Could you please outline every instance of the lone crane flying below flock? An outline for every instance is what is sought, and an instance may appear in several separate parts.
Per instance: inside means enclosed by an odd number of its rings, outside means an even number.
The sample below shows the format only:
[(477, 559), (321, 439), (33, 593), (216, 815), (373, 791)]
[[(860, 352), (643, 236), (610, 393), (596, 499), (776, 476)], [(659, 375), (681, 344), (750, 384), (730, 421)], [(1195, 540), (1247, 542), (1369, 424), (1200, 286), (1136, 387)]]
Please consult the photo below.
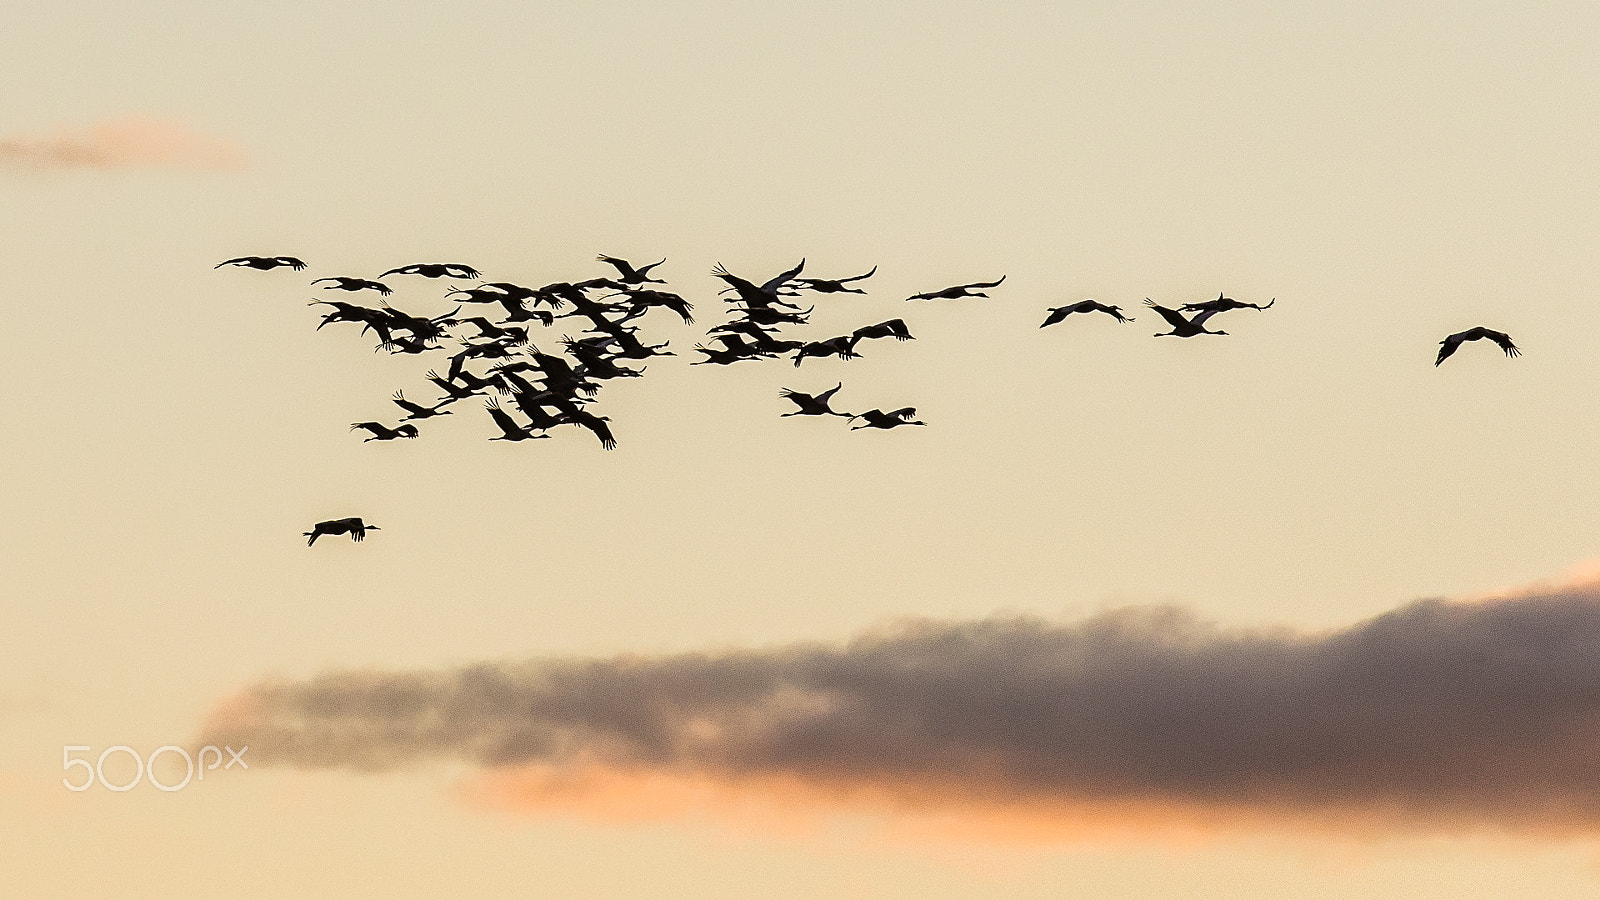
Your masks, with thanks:
[(318, 537), (324, 535), (330, 535), (349, 534), (354, 542), (362, 542), (368, 530), (382, 530), (379, 526), (367, 524), (358, 516), (320, 522), (313, 526), (313, 531), (303, 533), (308, 539), (308, 547), (314, 545)]
[(1513, 343), (1509, 335), (1480, 326), (1468, 330), (1450, 335), (1440, 342), (1441, 346), (1435, 362), (1436, 367), (1454, 353), (1463, 342), (1483, 339), (1489, 339), (1498, 345), (1508, 357), (1518, 357), (1522, 352)]

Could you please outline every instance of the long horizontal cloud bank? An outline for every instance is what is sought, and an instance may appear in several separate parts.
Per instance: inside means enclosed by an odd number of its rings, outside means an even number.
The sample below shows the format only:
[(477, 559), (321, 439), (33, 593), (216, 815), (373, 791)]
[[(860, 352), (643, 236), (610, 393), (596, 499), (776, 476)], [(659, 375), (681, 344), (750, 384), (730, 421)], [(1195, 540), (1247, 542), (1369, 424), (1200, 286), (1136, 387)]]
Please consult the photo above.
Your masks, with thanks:
[(1479, 603), (1419, 601), (1340, 632), (1221, 630), (1175, 608), (1127, 609), (1068, 625), (1026, 618), (914, 623), (835, 646), (797, 645), (745, 652), (595, 659), (552, 659), (425, 672), (342, 672), (303, 682), (259, 683), (218, 712), (202, 740), (250, 747), (251, 761), (282, 766), (380, 771), (440, 761), (467, 762), (492, 774), (516, 769), (681, 777), (732, 785), (777, 780), (826, 793), (870, 792), (909, 804), (1136, 807), (1308, 818), (1376, 815), (1389, 822), (1578, 828), (1600, 825), (1600, 590), (1592, 584)]
[(244, 155), (235, 144), (201, 134), (177, 122), (149, 117), (128, 117), (99, 123), (85, 128), (61, 129), (52, 135), (0, 138), (0, 165), (30, 169), (107, 169), (158, 167), (211, 170), (237, 168), (243, 165)]

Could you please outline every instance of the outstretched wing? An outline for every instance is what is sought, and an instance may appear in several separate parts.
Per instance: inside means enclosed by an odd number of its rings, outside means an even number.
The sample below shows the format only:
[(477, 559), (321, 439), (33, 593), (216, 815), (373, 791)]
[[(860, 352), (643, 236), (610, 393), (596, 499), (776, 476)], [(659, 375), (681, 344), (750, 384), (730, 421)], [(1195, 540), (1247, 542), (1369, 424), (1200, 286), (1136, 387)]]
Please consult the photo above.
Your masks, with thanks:
[(775, 294), (790, 280), (800, 273), (805, 263), (805, 259), (804, 258), (793, 268), (774, 277), (759, 287), (761, 292), (770, 296)]
[(1515, 357), (1520, 355), (1521, 351), (1514, 345), (1510, 336), (1504, 333), (1485, 329), (1483, 329), (1483, 335), (1493, 341), (1510, 357)]
[[(1186, 318), (1178, 311), (1161, 306), (1148, 298), (1146, 298), (1146, 304), (1161, 315), (1173, 328), (1178, 329), (1186, 328), (1192, 323)], [(1197, 316), (1195, 324), (1198, 324), (1200, 317)]]

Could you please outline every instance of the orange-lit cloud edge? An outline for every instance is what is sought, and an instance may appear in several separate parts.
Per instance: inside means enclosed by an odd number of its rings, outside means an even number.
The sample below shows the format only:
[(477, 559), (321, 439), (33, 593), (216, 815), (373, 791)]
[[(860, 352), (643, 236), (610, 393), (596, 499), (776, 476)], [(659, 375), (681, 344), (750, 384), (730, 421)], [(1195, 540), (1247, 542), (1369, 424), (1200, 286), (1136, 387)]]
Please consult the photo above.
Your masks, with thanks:
[(48, 135), (0, 137), (0, 167), (34, 170), (102, 170), (140, 168), (170, 168), (200, 170), (228, 170), (241, 168), (245, 163), (244, 152), (234, 143), (202, 134), (176, 121), (147, 115), (135, 115), (110, 120), (84, 127), (58, 127)]
[[(870, 773), (756, 771), (645, 763), (617, 758), (602, 746), (549, 762), (470, 767), (454, 784), (453, 796), (471, 807), (526, 816), (567, 818), (618, 826), (672, 822), (709, 823), (743, 833), (801, 837), (822, 832), (839, 823), (867, 823), (877, 836), (889, 842), (916, 845), (974, 842), (1023, 848), (1155, 842), (1193, 846), (1227, 836), (1272, 834), (1373, 842), (1399, 836), (1444, 835), (1574, 839), (1600, 834), (1600, 815), (1589, 798), (1544, 798), (1524, 808), (1511, 796), (1490, 818), (1471, 808), (1454, 809), (1449, 801), (1419, 809), (1401, 800), (1326, 797), (1307, 803), (1305, 796), (1276, 796), (1271, 792), (1219, 801), (1166, 794), (1162, 790), (1054, 792), (1006, 788), (1004, 777), (988, 778), (980, 770), (985, 761), (973, 759), (974, 777), (937, 780)], [(1521, 588), (1482, 593), (1457, 604), (1466, 606), (1577, 592), (1600, 605), (1600, 561), (1584, 562), (1560, 577)], [(249, 690), (215, 710), (206, 733), (223, 734), (257, 715), (258, 700)], [(403, 768), (409, 764), (363, 764), (352, 768)]]

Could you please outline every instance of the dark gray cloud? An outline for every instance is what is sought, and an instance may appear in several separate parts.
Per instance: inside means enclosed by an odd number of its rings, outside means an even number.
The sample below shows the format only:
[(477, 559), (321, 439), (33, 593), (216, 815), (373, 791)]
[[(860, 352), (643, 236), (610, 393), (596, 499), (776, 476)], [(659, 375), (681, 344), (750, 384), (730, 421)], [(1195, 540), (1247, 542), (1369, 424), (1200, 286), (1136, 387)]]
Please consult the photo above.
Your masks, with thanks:
[(1600, 824), (1600, 588), (1583, 585), (1484, 602), (1419, 601), (1342, 631), (1224, 630), (1173, 607), (1124, 609), (1066, 625), (1021, 616), (964, 622), (918, 621), (835, 645), (807, 644), (739, 652), (534, 661), (419, 672), (334, 672), (307, 681), (258, 683), (218, 713), (201, 741), (249, 747), (253, 763), (379, 771), (449, 760), (480, 766), (660, 773), (734, 782), (776, 777), (810, 785), (864, 789), (917, 802), (1173, 805), (1212, 811), (1316, 818), (1370, 815), (1402, 824), (1585, 828)]

